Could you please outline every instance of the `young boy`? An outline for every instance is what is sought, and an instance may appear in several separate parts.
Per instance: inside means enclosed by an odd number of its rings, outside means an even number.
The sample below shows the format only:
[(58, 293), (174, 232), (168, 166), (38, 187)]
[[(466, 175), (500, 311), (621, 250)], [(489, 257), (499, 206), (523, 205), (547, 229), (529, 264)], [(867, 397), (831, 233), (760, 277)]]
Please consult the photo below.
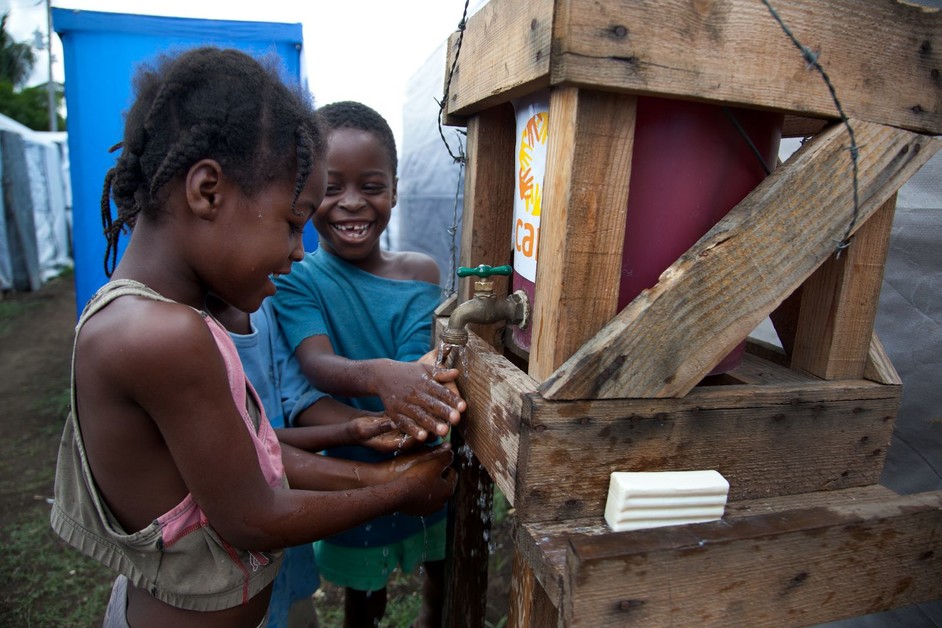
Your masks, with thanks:
[[(318, 110), (328, 127), (328, 181), (325, 197), (312, 219), (320, 237), (319, 250), (309, 254), (287, 276), (279, 278), (274, 303), (279, 322), (305, 374), (316, 387), (357, 408), (385, 412), (401, 430), (421, 441), (446, 435), (451, 424), (457, 423), (465, 405), (456, 392), (434, 380), (432, 366), (418, 361), (430, 350), (432, 315), (441, 297), (436, 263), (426, 254), (382, 251), (379, 241), (396, 203), (396, 145), (388, 124), (377, 112), (357, 102), (339, 102)], [(375, 625), (385, 613), (387, 577), (397, 565), (407, 572), (423, 562), (425, 570), (423, 605), (418, 625), (439, 625), (441, 616), (445, 521), (445, 509), (425, 518), (389, 515), (317, 543), (316, 550), (322, 576), (345, 588), (345, 610), (347, 626)], [(328, 454), (369, 461), (380, 459), (376, 453), (362, 448), (336, 448)]]

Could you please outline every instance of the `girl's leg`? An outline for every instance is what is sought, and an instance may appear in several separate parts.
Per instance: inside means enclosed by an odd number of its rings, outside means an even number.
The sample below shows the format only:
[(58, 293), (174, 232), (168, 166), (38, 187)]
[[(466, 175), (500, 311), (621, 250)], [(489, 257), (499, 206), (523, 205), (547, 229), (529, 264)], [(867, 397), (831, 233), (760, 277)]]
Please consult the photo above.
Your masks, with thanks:
[(344, 627), (349, 628), (358, 628), (378, 626), (385, 612), (387, 600), (386, 587), (375, 591), (361, 591), (345, 587), (344, 606)]

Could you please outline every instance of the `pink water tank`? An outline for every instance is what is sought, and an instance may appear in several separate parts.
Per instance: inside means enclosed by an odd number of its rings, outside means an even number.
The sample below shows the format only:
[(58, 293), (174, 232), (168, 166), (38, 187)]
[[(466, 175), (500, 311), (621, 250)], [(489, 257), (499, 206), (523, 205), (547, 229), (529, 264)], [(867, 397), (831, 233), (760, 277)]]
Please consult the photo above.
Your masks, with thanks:
[[(619, 311), (629, 304), (642, 290), (653, 287), (661, 274), (759, 184), (776, 165), (784, 114), (641, 96), (638, 104), (625, 232), (619, 300)], [(723, 373), (740, 366), (745, 340), (709, 374)]]

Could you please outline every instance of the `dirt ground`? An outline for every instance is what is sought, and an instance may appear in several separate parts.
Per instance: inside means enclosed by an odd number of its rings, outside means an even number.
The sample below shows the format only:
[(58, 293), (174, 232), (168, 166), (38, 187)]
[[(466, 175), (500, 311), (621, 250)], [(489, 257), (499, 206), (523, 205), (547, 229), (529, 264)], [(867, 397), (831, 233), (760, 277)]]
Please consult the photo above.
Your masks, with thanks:
[[(59, 440), (69, 401), (70, 358), (77, 314), (72, 277), (68, 276), (47, 282), (38, 292), (6, 293), (0, 301), (0, 405), (4, 438), (0, 439), (0, 530), (4, 531), (4, 547), (10, 540), (6, 532), (22, 529), (24, 520), (30, 520), (41, 540), (42, 551), (62, 552), (70, 560), (88, 570), (87, 581), (78, 590), (45, 586), (62, 571), (74, 577), (74, 567), (49, 567), (44, 558), (26, 566), (8, 567), (0, 577), (0, 625), (63, 625), (64, 616), (52, 608), (48, 597), (74, 597), (74, 600), (56, 600), (65, 608), (81, 606), (91, 607), (82, 618), (103, 611), (111, 576), (109, 572), (84, 559), (56, 539), (47, 523)], [(509, 589), (510, 560), (502, 560), (498, 570), (492, 569), (490, 587), (495, 599), (489, 594), (488, 625), (501, 626), (506, 609), (506, 593)], [(341, 592), (325, 583), (315, 600), (322, 618), (330, 614), (328, 607), (341, 605)], [(506, 520), (492, 531), (492, 544), (495, 552), (506, 552), (511, 522)], [(412, 595), (417, 581), (412, 577), (392, 581), (389, 588), (391, 602), (398, 595)], [(25, 575), (24, 568), (44, 570), (42, 587), (33, 587)], [(24, 606), (45, 610), (45, 618), (33, 614), (26, 619)], [(86, 624), (85, 619), (69, 621), (73, 625)], [(28, 591), (32, 598), (27, 605), (22, 602)], [(322, 620), (321, 625), (328, 628), (332, 622)], [(90, 627), (98, 620), (87, 621)]]
[(4, 316), (0, 320), (0, 402), (4, 441), (19, 446), (3, 448), (2, 476), (0, 480), (0, 528), (5, 528), (10, 521), (25, 509), (36, 506), (38, 501), (45, 508), (45, 498), (52, 495), (51, 482), (47, 484), (43, 479), (51, 480), (50, 470), (54, 468), (58, 444), (58, 437), (68, 404), (70, 360), (76, 312), (72, 279), (68, 277), (51, 280), (39, 292), (7, 293), (2, 301)]

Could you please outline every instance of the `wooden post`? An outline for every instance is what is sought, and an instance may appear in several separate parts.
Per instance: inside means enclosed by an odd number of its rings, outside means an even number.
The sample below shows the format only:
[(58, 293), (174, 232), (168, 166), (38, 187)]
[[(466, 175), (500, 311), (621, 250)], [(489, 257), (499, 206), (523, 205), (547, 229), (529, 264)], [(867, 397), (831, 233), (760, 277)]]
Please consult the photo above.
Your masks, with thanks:
[(559, 621), (559, 614), (556, 608), (535, 576), (527, 558), (515, 549), (513, 562), (509, 612), (507, 628), (550, 628), (557, 625)]
[(636, 97), (567, 87), (551, 91), (547, 159), (539, 243), (529, 374), (540, 382), (547, 377), (616, 314), (636, 110)]
[(458, 486), (448, 506), (448, 543), (446, 549), (446, 580), (443, 625), (452, 628), (480, 628), (484, 626), (486, 613), (489, 549), (487, 540), (490, 535), (493, 498), (493, 483), (486, 470), (465, 443), (460, 430), (453, 430), (451, 440), (456, 453), (455, 462), (458, 472)]
[[(513, 108), (508, 104), (482, 112), (468, 120), (467, 158), (462, 229), (460, 265), (465, 266), (490, 265), (495, 266), (513, 264), (510, 245), (513, 219), (513, 179), (514, 119)], [(494, 347), (502, 346), (500, 332), (504, 324), (486, 325), (470, 325), (470, 329)], [(473, 291), (471, 278), (460, 282), (458, 291), (459, 303), (471, 298)], [(506, 276), (493, 276), (495, 291), (498, 295), (507, 295), (509, 282)]]
[(793, 369), (803, 371), (824, 379), (857, 379), (864, 375), (879, 298), (896, 200), (895, 194), (862, 225), (854, 236), (849, 247), (839, 256), (831, 256), (803, 285), (798, 325), (791, 365)]
[[(510, 263), (510, 239), (513, 211), (513, 173), (514, 121), (512, 107), (494, 107), (468, 120), (467, 164), (462, 224), (461, 265), (474, 266), (480, 264), (501, 265)], [(490, 527), (494, 485), (490, 475), (465, 441), (465, 425), (461, 425), (451, 434), (459, 473), (455, 496), (449, 501), (448, 550), (443, 620), (445, 626), (476, 628), (484, 625), (487, 594), (488, 546), (486, 537)], [(500, 347), (500, 326), (471, 325), (472, 330), (494, 347)], [(458, 301), (462, 302), (471, 297), (470, 281), (459, 286)], [(495, 287), (502, 294), (507, 292), (508, 278), (496, 276)], [(467, 399), (470, 392), (468, 382), (461, 381), (462, 392)], [(471, 408), (466, 416), (466, 420), (479, 408)]]

